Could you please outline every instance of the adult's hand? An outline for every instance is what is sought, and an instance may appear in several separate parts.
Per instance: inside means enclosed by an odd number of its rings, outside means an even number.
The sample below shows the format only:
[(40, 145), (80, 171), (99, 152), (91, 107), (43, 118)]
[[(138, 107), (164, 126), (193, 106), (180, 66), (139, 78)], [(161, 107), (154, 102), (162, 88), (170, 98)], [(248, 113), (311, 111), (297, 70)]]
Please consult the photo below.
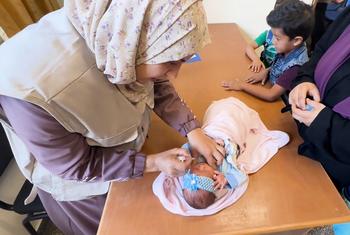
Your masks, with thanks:
[(311, 96), (315, 102), (320, 102), (320, 96), (319, 91), (315, 84), (310, 82), (303, 82), (297, 86), (290, 92), (289, 97), (289, 102), (293, 107), (293, 105), (302, 110), (305, 110), (306, 100), (306, 96)]
[(192, 159), (188, 151), (184, 149), (180, 148), (175, 148), (170, 150), (155, 154), (148, 155), (146, 159), (146, 167), (145, 172), (161, 171), (169, 175), (174, 176), (180, 176), (185, 174), (186, 170), (190, 168), (191, 163)]
[(193, 148), (203, 155), (209, 165), (215, 168), (216, 168), (216, 166), (221, 164), (223, 159), (225, 155), (225, 150), (222, 143), (218, 142), (217, 142), (206, 135), (205, 136), (204, 132), (199, 128), (193, 130), (187, 134), (188, 139), (191, 146)]
[(310, 99), (307, 99), (306, 102), (309, 107), (308, 109), (304, 110), (299, 108), (293, 104), (292, 107), (292, 114), (293, 118), (294, 118), (300, 122), (305, 124), (306, 126), (310, 126), (315, 119), (319, 114), (325, 107), (322, 103), (316, 102)]

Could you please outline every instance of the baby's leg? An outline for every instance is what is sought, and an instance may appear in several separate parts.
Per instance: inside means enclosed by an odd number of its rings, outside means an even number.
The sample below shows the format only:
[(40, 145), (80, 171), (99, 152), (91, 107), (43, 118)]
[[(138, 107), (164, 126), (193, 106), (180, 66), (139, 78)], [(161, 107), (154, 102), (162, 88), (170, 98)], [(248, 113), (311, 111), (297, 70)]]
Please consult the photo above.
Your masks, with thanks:
[(166, 177), (163, 183), (163, 187), (166, 198), (171, 198), (170, 196), (175, 186), (175, 185), (172, 178), (170, 177)]

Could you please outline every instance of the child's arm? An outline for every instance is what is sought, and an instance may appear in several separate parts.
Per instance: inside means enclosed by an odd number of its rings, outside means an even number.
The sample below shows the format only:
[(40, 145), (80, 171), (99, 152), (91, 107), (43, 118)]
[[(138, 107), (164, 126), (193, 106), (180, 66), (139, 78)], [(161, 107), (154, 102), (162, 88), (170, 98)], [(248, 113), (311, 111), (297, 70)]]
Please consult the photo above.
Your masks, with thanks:
[(247, 45), (245, 52), (247, 56), (252, 62), (249, 67), (249, 69), (253, 72), (254, 72), (258, 73), (264, 66), (259, 57), (256, 53), (255, 50), (256, 49), (259, 47), (264, 45), (267, 36), (268, 30), (267, 30), (263, 32), (255, 39), (255, 40)]
[(280, 98), (280, 97), (285, 91), (285, 89), (279, 85), (276, 84), (271, 87), (272, 88), (267, 88), (263, 86), (251, 85), (253, 84), (246, 83), (242, 83), (242, 91), (246, 91), (245, 92), (263, 100), (271, 102), (275, 101)]
[[(254, 83), (261, 82), (262, 85), (264, 85), (268, 77), (269, 71), (269, 69), (265, 69), (260, 72), (252, 75), (242, 81), (253, 84)], [(222, 82), (222, 86), (228, 90), (236, 90), (238, 91), (243, 89), (237, 86), (241, 84), (237, 82), (240, 80), (236, 79), (237, 80), (228, 82), (224, 81)]]
[(253, 72), (257, 73), (260, 72), (261, 69), (265, 67), (264, 66), (260, 59), (257, 55), (255, 51), (255, 49), (259, 47), (259, 45), (254, 41), (252, 42), (246, 46), (245, 53), (247, 56), (252, 62), (249, 66), (249, 69)]
[[(283, 73), (278, 79), (275, 85), (274, 84), (271, 88), (267, 88), (260, 86), (253, 85), (248, 83), (250, 78), (244, 82), (237, 79), (232, 81), (226, 81), (222, 82), (222, 86), (227, 90), (244, 91), (252, 95), (264, 100), (272, 102), (278, 99), (285, 91), (290, 89), (292, 81), (295, 79), (298, 73), (300, 66), (297, 65), (290, 68), (283, 72)], [(253, 76), (258, 76), (263, 73), (258, 74), (254, 74)], [(262, 78), (257, 78), (260, 79)]]
[(244, 80), (245, 82), (253, 84), (254, 83), (261, 82), (262, 85), (265, 85), (265, 83), (268, 78), (269, 73), (269, 69), (264, 69), (258, 73), (254, 74), (250, 76)]
[(263, 86), (254, 85), (249, 83), (244, 82), (237, 79), (229, 82), (225, 82), (221, 85), (227, 90), (230, 90), (243, 91), (254, 96), (267, 101), (271, 102), (276, 100), (286, 91), (285, 88), (281, 87), (281, 86), (276, 84), (271, 87), (272, 88), (267, 88)]

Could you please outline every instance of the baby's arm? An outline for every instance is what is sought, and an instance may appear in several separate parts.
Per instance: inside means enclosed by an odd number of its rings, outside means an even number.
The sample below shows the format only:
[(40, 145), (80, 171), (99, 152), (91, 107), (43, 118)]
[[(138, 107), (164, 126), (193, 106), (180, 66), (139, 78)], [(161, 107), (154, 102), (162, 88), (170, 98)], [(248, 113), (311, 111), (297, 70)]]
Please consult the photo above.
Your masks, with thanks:
[(227, 184), (228, 182), (223, 173), (219, 172), (220, 171), (215, 171), (215, 175), (213, 176), (214, 182), (214, 189), (216, 190), (220, 189), (220, 190), (224, 188)]

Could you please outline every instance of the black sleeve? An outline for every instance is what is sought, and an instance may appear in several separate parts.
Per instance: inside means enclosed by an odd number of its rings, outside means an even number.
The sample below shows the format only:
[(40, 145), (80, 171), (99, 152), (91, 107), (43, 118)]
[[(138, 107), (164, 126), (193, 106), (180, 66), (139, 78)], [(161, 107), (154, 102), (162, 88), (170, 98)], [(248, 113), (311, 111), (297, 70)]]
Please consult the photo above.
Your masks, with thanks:
[(305, 128), (303, 124), (299, 124), (302, 130), (301, 134), (305, 142), (310, 142), (317, 146), (322, 146), (322, 148), (330, 152), (330, 154), (340, 161), (344, 163), (350, 164), (350, 146), (348, 141), (350, 138), (350, 120), (342, 116), (327, 107), (323, 109), (312, 123), (309, 128)]

